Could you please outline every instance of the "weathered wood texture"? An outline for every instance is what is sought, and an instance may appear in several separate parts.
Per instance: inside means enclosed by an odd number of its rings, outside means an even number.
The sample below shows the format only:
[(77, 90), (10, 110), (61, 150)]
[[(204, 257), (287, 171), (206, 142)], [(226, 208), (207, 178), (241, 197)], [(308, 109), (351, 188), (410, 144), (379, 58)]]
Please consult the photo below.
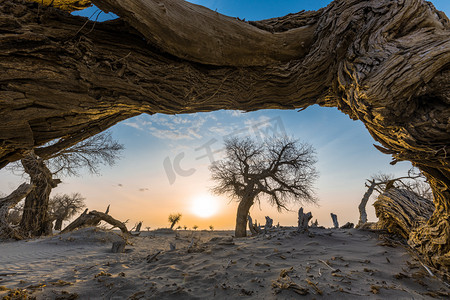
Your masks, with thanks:
[(67, 11), (71, 11), (80, 10), (88, 7), (92, 5), (90, 0), (28, 0), (26, 1), (33, 2), (46, 6), (50, 6), (55, 7), (59, 9)]
[(408, 238), (412, 230), (420, 225), (425, 224), (432, 215), (434, 210), (434, 206), (432, 202), (409, 191), (395, 188), (392, 188), (380, 195), (374, 203), (376, 214), (379, 220), (377, 225), (381, 228), (386, 229), (390, 232), (398, 234), (406, 238)]
[(23, 237), (20, 232), (17, 228), (13, 228), (8, 222), (7, 217), (9, 210), (15, 206), (24, 198), (31, 192), (34, 187), (32, 184), (23, 183), (14, 191), (9, 195), (3, 198), (0, 198), (0, 238), (5, 238), (22, 239)]
[[(209, 65), (228, 66), (264, 66), (275, 63), (288, 62), (294, 59), (300, 59), (307, 54), (312, 43), (317, 22), (296, 27), (289, 31), (275, 32), (264, 30), (237, 19), (214, 12), (207, 8), (184, 1), (175, 0), (153, 1), (137, 0), (133, 1), (111, 0), (106, 1), (102, 0), (93, 2), (104, 10), (117, 13), (136, 29), (151, 43), (166, 52), (178, 57), (191, 61)], [(208, 26), (216, 23), (219, 26)]]
[[(36, 153), (44, 157), (102, 131), (120, 121), (142, 113), (184, 113), (225, 109), (255, 110), (268, 108), (283, 109), (303, 108), (313, 104), (336, 107), (353, 119), (362, 121), (374, 139), (383, 146), (378, 148), (398, 160), (410, 160), (424, 172), (433, 188), (436, 209), (427, 228), (437, 228), (450, 214), (450, 138), (449, 132), (450, 102), (450, 23), (445, 15), (423, 0), (391, 1), (336, 0), (325, 8), (314, 13), (298, 13), (281, 18), (249, 23), (234, 21), (217, 13), (174, 0), (151, 1), (135, 0), (96, 0), (123, 18), (117, 21), (95, 24), (52, 8), (38, 7), (37, 3), (26, 3), (22, 1), (0, 0), (0, 132), (0, 166), (22, 158), (30, 149), (39, 147), (51, 140), (60, 138), (59, 142), (50, 147), (35, 149)], [(247, 50), (235, 42), (243, 39), (236, 34), (242, 30), (246, 45), (259, 45), (257, 39), (268, 34), (259, 31), (278, 33), (283, 36), (293, 35), (307, 46), (294, 53), (284, 50), (294, 49), (288, 45), (279, 45), (283, 50), (274, 54), (257, 51), (246, 67)], [(217, 49), (225, 49), (218, 55), (202, 55), (217, 41), (229, 41)], [(178, 22), (186, 17), (194, 24), (202, 24), (198, 37), (189, 25)], [(194, 48), (186, 46), (202, 36), (208, 40), (200, 44), (197, 57)], [(170, 39), (166, 30), (178, 33)], [(314, 29), (311, 38), (305, 28)]]
[(430, 226), (429, 219), (437, 214), (433, 214), (435, 208), (432, 202), (409, 191), (395, 188), (392, 188), (380, 195), (374, 205), (378, 219), (377, 228), (384, 229), (402, 236), (408, 240), (408, 244), (423, 254), (428, 263), (447, 276), (448, 279), (450, 261), (450, 243), (448, 243), (448, 237), (450, 234), (450, 218), (447, 216), (440, 219), (436, 226)]

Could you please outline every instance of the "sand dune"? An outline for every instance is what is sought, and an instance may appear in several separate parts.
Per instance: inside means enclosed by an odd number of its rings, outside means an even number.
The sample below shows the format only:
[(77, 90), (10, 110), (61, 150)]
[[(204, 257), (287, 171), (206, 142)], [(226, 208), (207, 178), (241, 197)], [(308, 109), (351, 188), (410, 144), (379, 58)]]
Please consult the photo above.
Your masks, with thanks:
[(39, 299), (130, 299), (233, 299), (237, 298), (270, 299), (331, 299), (371, 298), (376, 299), (418, 299), (447, 298), (450, 290), (446, 284), (428, 273), (417, 259), (402, 246), (384, 239), (376, 233), (351, 229), (311, 229), (309, 234), (298, 234), (293, 227), (276, 229), (263, 236), (235, 239), (232, 231), (158, 231), (142, 232), (140, 236), (129, 238), (125, 253), (117, 254), (111, 252), (112, 242), (123, 240), (117, 233), (87, 228), (69, 234), (26, 241), (0, 243), (0, 293), (0, 297), (11, 293), (11, 289), (26, 289), (26, 293)]

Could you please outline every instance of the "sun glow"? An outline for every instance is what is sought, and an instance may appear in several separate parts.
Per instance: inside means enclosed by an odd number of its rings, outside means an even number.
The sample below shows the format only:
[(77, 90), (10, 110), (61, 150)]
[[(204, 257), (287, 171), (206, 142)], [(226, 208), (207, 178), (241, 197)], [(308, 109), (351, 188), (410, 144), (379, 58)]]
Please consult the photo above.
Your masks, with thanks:
[(218, 212), (219, 206), (216, 198), (213, 197), (209, 195), (202, 195), (193, 199), (191, 209), (192, 213), (199, 217), (203, 218), (207, 218), (212, 216)]

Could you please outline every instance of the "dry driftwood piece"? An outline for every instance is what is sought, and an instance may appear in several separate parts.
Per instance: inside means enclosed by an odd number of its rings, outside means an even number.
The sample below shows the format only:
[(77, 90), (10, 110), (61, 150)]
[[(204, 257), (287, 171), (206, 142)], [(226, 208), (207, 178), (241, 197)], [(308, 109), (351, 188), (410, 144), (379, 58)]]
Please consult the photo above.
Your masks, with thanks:
[(308, 222), (309, 224), (310, 219), (312, 219), (312, 214), (313, 213), (309, 212), (305, 214), (303, 211), (303, 207), (301, 207), (298, 212), (298, 227), (297, 231), (299, 232), (303, 232), (307, 231), (308, 227)]
[(15, 206), (25, 197), (31, 192), (34, 187), (32, 184), (23, 183), (15, 190), (9, 195), (3, 198), (0, 198), (0, 238), (7, 238), (22, 239), (23, 237), (17, 229), (11, 227), (11, 226), (7, 220), (8, 211)]
[[(114, 226), (119, 228), (124, 234), (130, 234), (124, 223), (115, 219), (106, 213), (99, 212), (94, 210), (88, 213), (88, 208), (83, 213), (63, 230), (62, 229), (61, 234), (64, 233), (69, 232), (82, 227), (93, 226), (97, 226), (102, 220)], [(106, 212), (110, 211), (109, 210), (109, 205), (108, 208)]]
[(275, 294), (279, 294), (282, 290), (287, 289), (291, 290), (300, 295), (307, 295), (309, 291), (308, 290), (308, 289), (301, 286), (297, 284), (290, 278), (289, 273), (294, 271), (292, 266), (290, 269), (282, 269), (279, 276), (276, 280), (272, 281), (272, 289), (274, 289)]
[(333, 223), (334, 228), (339, 228), (339, 224), (337, 219), (337, 215), (333, 214), (335, 213), (330, 213)]
[[(381, 144), (379, 150), (394, 157), (394, 161), (409, 160), (419, 167), (428, 179), (433, 190), (436, 209), (421, 237), (428, 244), (450, 242), (450, 231), (438, 229), (450, 222), (450, 137), (448, 133), (448, 121), (450, 117), (450, 21), (430, 3), (422, 0), (392, 1), (334, 0), (327, 7), (314, 12), (302, 12), (283, 17), (248, 23), (225, 17), (218, 13), (183, 1), (171, 0), (152, 1), (138, 0), (97, 0), (93, 2), (119, 15), (120, 19), (111, 22), (95, 23), (51, 8), (20, 0), (0, 0), (1, 29), (0, 36), (0, 79), (3, 83), (0, 94), (0, 125), (0, 167), (22, 158), (32, 149), (43, 158), (92, 136), (125, 119), (144, 113), (161, 113), (172, 114), (229, 109), (243, 110), (304, 108), (316, 104), (328, 107), (336, 107), (351, 118), (361, 120), (374, 139)], [(427, 236), (427, 231), (441, 231), (439, 236)], [(58, 3), (75, 3), (75, 0), (57, 0)], [(44, 146), (50, 140), (59, 140), (54, 145)]]
[(434, 206), (432, 202), (424, 198), (422, 198), (411, 192), (403, 189), (392, 188), (380, 195), (374, 203), (376, 214), (379, 220), (377, 225), (381, 229), (385, 229), (392, 233), (398, 234), (407, 239), (413, 229), (426, 223), (433, 213), (434, 209)]

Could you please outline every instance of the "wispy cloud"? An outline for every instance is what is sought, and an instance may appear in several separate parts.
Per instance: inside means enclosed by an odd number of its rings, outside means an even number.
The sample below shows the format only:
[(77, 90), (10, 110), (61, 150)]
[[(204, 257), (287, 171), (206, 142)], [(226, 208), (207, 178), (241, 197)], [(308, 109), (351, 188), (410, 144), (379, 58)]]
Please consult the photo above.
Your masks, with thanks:
[[(184, 140), (199, 140), (203, 138), (213, 137), (217, 139), (226, 138), (233, 136), (254, 136), (258, 137), (267, 130), (273, 128), (280, 122), (277, 118), (271, 118), (265, 115), (253, 116), (250, 114), (244, 114), (238, 111), (222, 111), (224, 112), (177, 115), (166, 115), (158, 114), (150, 116), (141, 116), (125, 122), (124, 124), (131, 127), (148, 132), (155, 137), (160, 139), (177, 141)], [(245, 116), (245, 118), (234, 119), (235, 116)]]
[(137, 129), (146, 131), (156, 137), (161, 139), (178, 140), (193, 140), (202, 138), (205, 131), (203, 127), (207, 121), (214, 121), (218, 119), (212, 115), (194, 115), (194, 114), (170, 116), (157, 114), (152, 116), (143, 116), (124, 123), (126, 125)]

